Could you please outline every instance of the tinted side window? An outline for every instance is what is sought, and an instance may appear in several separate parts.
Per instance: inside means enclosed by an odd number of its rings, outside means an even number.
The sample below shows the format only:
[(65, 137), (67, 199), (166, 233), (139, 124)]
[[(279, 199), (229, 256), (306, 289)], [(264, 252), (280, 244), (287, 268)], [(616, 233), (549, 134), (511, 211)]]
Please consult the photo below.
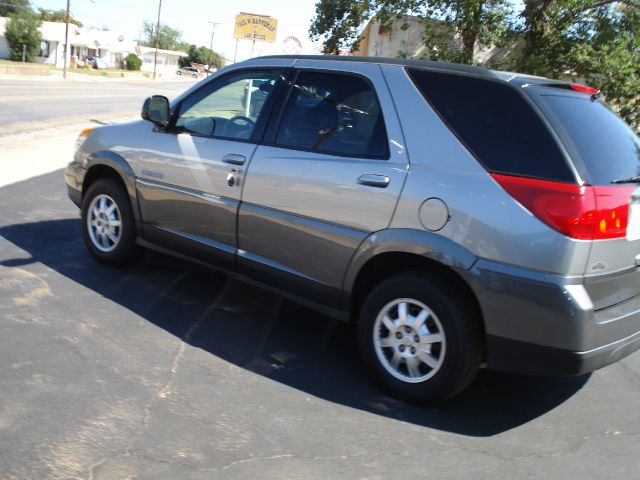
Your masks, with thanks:
[(582, 175), (593, 185), (608, 185), (611, 181), (640, 176), (640, 140), (627, 124), (601, 101), (592, 99), (587, 95), (575, 94), (570, 96), (540, 95), (540, 99), (548, 108), (552, 122), (561, 133), (567, 147), (571, 152)]
[(278, 145), (340, 155), (373, 158), (388, 158), (388, 144), (381, 107), (372, 86), (362, 78), (346, 75), (311, 72), (301, 72), (298, 76), (291, 96), (286, 106), (276, 139)]
[(522, 96), (510, 86), (499, 82), (469, 77), (411, 69), (410, 74), (415, 84), (433, 107), (458, 137), (490, 172), (570, 182), (576, 181), (566, 160), (541, 119)]

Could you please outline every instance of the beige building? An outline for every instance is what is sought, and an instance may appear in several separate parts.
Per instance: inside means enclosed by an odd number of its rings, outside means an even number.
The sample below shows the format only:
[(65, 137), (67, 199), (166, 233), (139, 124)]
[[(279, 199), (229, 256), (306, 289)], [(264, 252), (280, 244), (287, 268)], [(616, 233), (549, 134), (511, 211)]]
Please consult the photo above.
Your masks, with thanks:
[[(411, 16), (394, 20), (389, 28), (385, 26), (375, 19), (371, 19), (361, 34), (359, 48), (352, 54), (359, 56), (373, 56), (397, 58), (428, 58), (428, 46), (424, 44), (423, 35), (425, 31), (425, 23), (421, 17)], [(494, 46), (484, 46), (476, 44), (474, 56), (479, 62), (484, 63), (496, 56), (504, 55), (505, 51)], [(451, 45), (461, 42), (455, 33), (451, 32)], [(403, 31), (402, 26), (406, 21), (409, 27)], [(436, 26), (444, 31), (448, 27), (442, 26)]]

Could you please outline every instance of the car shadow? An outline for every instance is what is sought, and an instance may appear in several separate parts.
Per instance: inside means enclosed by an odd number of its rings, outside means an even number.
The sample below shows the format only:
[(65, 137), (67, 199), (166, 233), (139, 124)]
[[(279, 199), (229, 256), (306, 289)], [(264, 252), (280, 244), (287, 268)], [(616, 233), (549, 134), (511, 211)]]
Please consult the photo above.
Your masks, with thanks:
[(31, 257), (5, 259), (0, 264), (9, 268), (39, 262), (135, 313), (192, 345), (246, 369), (323, 399), (409, 423), (471, 436), (491, 436), (524, 424), (548, 412), (574, 395), (587, 381), (589, 376), (562, 378), (533, 377), (486, 371), (481, 372), (470, 388), (454, 399), (434, 407), (412, 405), (385, 395), (373, 385), (358, 358), (354, 326), (331, 319), (263, 290), (224, 276), (191, 263), (150, 251), (140, 260), (124, 269), (109, 268), (98, 263), (88, 254), (81, 240), (80, 221), (76, 219), (58, 219), (0, 227), (0, 235), (28, 253)]

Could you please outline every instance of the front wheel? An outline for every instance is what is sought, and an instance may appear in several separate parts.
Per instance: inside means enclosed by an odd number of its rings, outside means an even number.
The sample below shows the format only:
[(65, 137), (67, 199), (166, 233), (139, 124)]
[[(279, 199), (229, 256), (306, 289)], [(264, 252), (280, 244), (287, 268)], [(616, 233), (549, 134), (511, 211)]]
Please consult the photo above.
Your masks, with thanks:
[(482, 330), (478, 313), (471, 303), (444, 278), (420, 273), (408, 273), (394, 276), (384, 281), (371, 291), (363, 303), (359, 320), (359, 344), (362, 357), (373, 375), (385, 389), (396, 396), (415, 402), (435, 402), (444, 400), (461, 392), (473, 379), (481, 364), (483, 355)]
[(82, 203), (82, 226), (85, 243), (91, 254), (102, 263), (113, 266), (118, 266), (126, 263), (134, 258), (140, 250), (136, 243), (135, 225), (131, 205), (127, 194), (119, 184), (110, 178), (103, 178), (92, 184), (84, 196)]

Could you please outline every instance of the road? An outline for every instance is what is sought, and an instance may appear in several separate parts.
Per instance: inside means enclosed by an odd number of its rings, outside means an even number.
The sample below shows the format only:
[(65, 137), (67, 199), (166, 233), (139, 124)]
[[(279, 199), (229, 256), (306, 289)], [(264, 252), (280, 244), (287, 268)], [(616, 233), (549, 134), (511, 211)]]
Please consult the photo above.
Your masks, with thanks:
[(0, 150), (3, 154), (0, 158), (0, 185), (5, 185), (60, 168), (66, 165), (73, 156), (75, 140), (81, 130), (102, 123), (109, 123), (137, 118), (145, 98), (153, 94), (161, 94), (173, 98), (194, 84), (196, 80), (184, 78), (171, 81), (130, 81), (89, 77), (85, 80), (65, 81), (53, 78), (21, 79), (0, 77)]
[(192, 85), (195, 81), (188, 79), (158, 82), (144, 81), (130, 81), (93, 79), (89, 77), (88, 81), (71, 81), (67, 82), (45, 79), (0, 79), (0, 109), (3, 113), (0, 119), (0, 137), (50, 128), (58, 128), (96, 120), (109, 122), (118, 119), (132, 117), (138, 115), (143, 102), (146, 97), (153, 94), (161, 94), (172, 98)]
[[(468, 391), (450, 402), (432, 408), (410, 405), (384, 395), (372, 384), (358, 360), (353, 327), (332, 320), (269, 293), (181, 261), (151, 252), (126, 269), (111, 269), (95, 263), (82, 244), (77, 208), (67, 199), (60, 169), (0, 187), (0, 478), (12, 480), (32, 478), (135, 479), (384, 479), (399, 478), (496, 479), (637, 478), (640, 465), (640, 353), (591, 375), (574, 378), (540, 378), (483, 371)], [(22, 148), (38, 148), (37, 140)], [(0, 146), (3, 163), (7, 152)]]

